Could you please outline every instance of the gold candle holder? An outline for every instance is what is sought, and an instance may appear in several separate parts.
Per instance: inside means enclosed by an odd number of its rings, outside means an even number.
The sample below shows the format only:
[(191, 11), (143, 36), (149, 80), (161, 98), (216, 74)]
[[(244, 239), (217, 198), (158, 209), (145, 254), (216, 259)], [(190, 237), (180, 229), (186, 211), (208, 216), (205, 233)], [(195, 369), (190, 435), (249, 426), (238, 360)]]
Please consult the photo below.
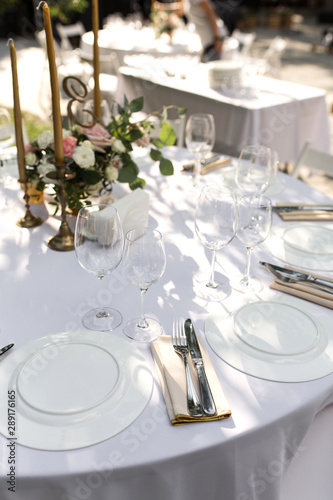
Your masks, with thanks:
[(64, 165), (55, 163), (56, 170), (48, 173), (46, 176), (59, 184), (58, 197), (61, 208), (61, 224), (57, 234), (49, 239), (48, 244), (49, 248), (58, 251), (69, 251), (74, 250), (74, 235), (70, 228), (66, 219), (66, 213), (67, 197), (65, 187), (65, 182), (75, 177), (75, 172), (68, 171), (66, 167), (71, 163), (67, 161)]
[(42, 224), (43, 220), (39, 217), (32, 214), (30, 210), (30, 202), (29, 204), (30, 197), (28, 194), (28, 183), (29, 182), (25, 181), (24, 182), (20, 181), (21, 185), (23, 186), (24, 194), (23, 198), (25, 201), (26, 212), (24, 217), (23, 217), (16, 222), (17, 226), (21, 227), (22, 228), (31, 228), (36, 227)]

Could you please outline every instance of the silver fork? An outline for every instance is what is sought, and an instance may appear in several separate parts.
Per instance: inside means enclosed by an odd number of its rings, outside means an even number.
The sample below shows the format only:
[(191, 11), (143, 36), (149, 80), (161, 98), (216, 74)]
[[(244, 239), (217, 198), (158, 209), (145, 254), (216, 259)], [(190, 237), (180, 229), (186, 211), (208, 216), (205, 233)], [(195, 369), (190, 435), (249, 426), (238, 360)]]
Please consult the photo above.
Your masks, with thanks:
[(189, 369), (187, 359), (187, 355), (189, 351), (189, 347), (188, 347), (184, 329), (184, 320), (181, 318), (176, 318), (173, 322), (173, 347), (176, 353), (182, 357), (184, 364), (186, 377), (187, 393), (187, 404), (189, 415), (196, 417), (202, 416), (203, 412), (202, 407), (194, 386)]

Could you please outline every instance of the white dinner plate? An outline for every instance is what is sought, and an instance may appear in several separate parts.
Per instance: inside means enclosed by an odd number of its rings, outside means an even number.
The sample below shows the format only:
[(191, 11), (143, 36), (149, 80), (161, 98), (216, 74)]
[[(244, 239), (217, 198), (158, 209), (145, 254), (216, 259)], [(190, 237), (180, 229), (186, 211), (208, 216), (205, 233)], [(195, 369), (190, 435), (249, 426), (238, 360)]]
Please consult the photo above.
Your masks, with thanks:
[[(37, 339), (11, 352), (0, 364), (0, 401), (8, 401), (8, 391), (15, 391), (15, 400), (17, 429), (15, 435), (18, 443), (30, 447), (45, 450), (66, 450), (82, 448), (105, 440), (120, 432), (134, 421), (144, 409), (150, 398), (153, 382), (151, 373), (143, 356), (134, 345), (127, 341), (103, 332), (87, 331), (75, 331), (55, 334)], [(8, 425), (7, 406), (3, 404), (0, 411), (0, 432), (8, 437)]]
[(319, 227), (312, 223), (302, 222), (284, 222), (284, 223), (273, 225), (269, 236), (262, 245), (271, 255), (287, 263), (292, 266), (304, 268), (304, 269), (332, 271), (333, 249), (333, 234), (332, 225), (320, 223)]
[[(221, 179), (223, 184), (228, 187), (232, 189), (237, 195), (241, 195), (241, 192), (237, 185), (235, 181), (235, 177), (236, 169), (235, 165), (231, 165), (233, 166), (228, 166), (221, 169), (220, 179)], [(274, 179), (272, 183), (263, 194), (263, 195), (267, 196), (271, 196), (279, 193), (283, 191), (285, 187), (285, 180), (281, 176), (277, 175)]]
[(264, 301), (247, 304), (230, 314), (216, 315), (205, 321), (205, 332), (207, 340), (214, 351), (219, 357), (235, 368), (250, 375), (269, 380), (284, 382), (300, 382), (313, 380), (327, 375), (333, 372), (333, 336), (324, 328), (324, 324), (329, 324), (330, 318), (319, 309), (310, 304), (302, 305), (300, 300), (289, 297), (288, 304), (282, 302)]

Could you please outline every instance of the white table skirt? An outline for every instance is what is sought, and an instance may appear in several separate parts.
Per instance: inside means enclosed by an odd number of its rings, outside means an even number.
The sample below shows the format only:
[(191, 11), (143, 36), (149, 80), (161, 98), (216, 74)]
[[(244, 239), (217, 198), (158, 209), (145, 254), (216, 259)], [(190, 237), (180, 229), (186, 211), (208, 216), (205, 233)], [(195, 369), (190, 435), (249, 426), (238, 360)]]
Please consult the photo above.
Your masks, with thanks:
[[(83, 499), (106, 500), (131, 500), (135, 497), (150, 500), (183, 500), (197, 498), (232, 500), (289, 500), (308, 497), (292, 497), (284, 487), (284, 477), (290, 490), (301, 480), (314, 480), (318, 471), (326, 471), (315, 495), (322, 500), (330, 500), (333, 487), (332, 475), (320, 458), (332, 456), (333, 450), (331, 420), (322, 419), (318, 434), (323, 438), (320, 456), (312, 457), (312, 446), (316, 446), (316, 440), (302, 447), (302, 442), (319, 412), (333, 402), (333, 374), (314, 381), (303, 383), (282, 383), (267, 381), (237, 371), (215, 355), (205, 343), (233, 414), (226, 420), (175, 427), (170, 424), (149, 347), (145, 345), (139, 346), (154, 374), (155, 383), (151, 400), (138, 419), (121, 433), (99, 444), (82, 449), (65, 452), (40, 451), (17, 445), (17, 477), (15, 494), (7, 490), (6, 478), (9, 471), (7, 439), (0, 435), (0, 500), (65, 500)], [(49, 216), (42, 226), (32, 229), (19, 229), (15, 223), (24, 213), (22, 194), (15, 183), (5, 188), (1, 185), (0, 296), (0, 346), (13, 342), (16, 349), (31, 340), (53, 333), (81, 328), (81, 314), (97, 302), (110, 303), (121, 311), (125, 321), (139, 311), (139, 290), (124, 279), (120, 268), (106, 278), (104, 292), (100, 291), (98, 280), (80, 267), (73, 252), (59, 253), (49, 249), (45, 242), (58, 231), (59, 220)], [(193, 216), (196, 196), (188, 188), (188, 181), (178, 171), (173, 177), (163, 178), (158, 172), (158, 167), (147, 162), (140, 172), (147, 180), (147, 190), (150, 195), (150, 224), (163, 232), (166, 247), (167, 265), (165, 276), (147, 292), (146, 310), (159, 316), (166, 334), (170, 334), (174, 316), (185, 315), (191, 316), (198, 332), (203, 333), (204, 322), (219, 305), (207, 305), (193, 296), (192, 279), (199, 270), (209, 274), (210, 256), (194, 235)], [(327, 197), (296, 180), (281, 174), (287, 185), (285, 191), (272, 197), (273, 202), (280, 200), (327, 202)], [(245, 250), (236, 239), (218, 254), (218, 262), (231, 277), (243, 270), (245, 263)], [(262, 300), (269, 294), (282, 295), (267, 289), (271, 276), (257, 264), (259, 260), (268, 260), (268, 254), (260, 246), (253, 251), (252, 269), (267, 285), (259, 296)], [(167, 153), (179, 170), (179, 161), (190, 156), (186, 151), (171, 147)], [(32, 212), (47, 217), (47, 206), (31, 205)], [(307, 469), (296, 470), (297, 460), (304, 460)], [(295, 470), (295, 475), (288, 479), (288, 467), (297, 456), (289, 471)], [(120, 326), (112, 335), (124, 337)], [(233, 292), (231, 299), (237, 301), (237, 292)], [(274, 214), (274, 224), (279, 221)]]
[(257, 96), (221, 91), (210, 87), (208, 82), (207, 65), (200, 64), (196, 71), (188, 75), (187, 79), (171, 78), (164, 74), (151, 72), (149, 67), (143, 70), (137, 68), (125, 67), (120, 68), (121, 77), (118, 87), (117, 101), (122, 102), (124, 93), (129, 99), (140, 96), (144, 97), (145, 106), (144, 110), (149, 113), (158, 109), (162, 105), (174, 105), (187, 108), (187, 116), (194, 113), (210, 113), (214, 116), (216, 127), (216, 138), (215, 149), (222, 152), (232, 150), (239, 153), (243, 146), (247, 144), (259, 143), (267, 146), (278, 152), (281, 162), (295, 161), (305, 143), (309, 138), (314, 148), (331, 153), (330, 135), (326, 94), (323, 90), (266, 77), (257, 77)]

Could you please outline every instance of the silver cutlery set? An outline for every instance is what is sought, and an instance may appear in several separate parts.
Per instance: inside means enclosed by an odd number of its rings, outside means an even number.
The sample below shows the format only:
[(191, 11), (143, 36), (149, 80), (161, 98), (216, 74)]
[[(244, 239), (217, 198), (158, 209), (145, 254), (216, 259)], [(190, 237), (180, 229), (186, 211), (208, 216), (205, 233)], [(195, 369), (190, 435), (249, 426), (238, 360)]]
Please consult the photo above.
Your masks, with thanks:
[[(175, 352), (182, 357), (184, 364), (186, 377), (187, 395), (187, 403), (189, 415), (196, 417), (202, 417), (203, 415), (212, 416), (217, 412), (207, 377), (200, 348), (191, 319), (185, 321), (181, 318), (177, 318), (173, 323), (173, 345)], [(201, 403), (196, 391), (191, 376), (187, 359), (189, 353), (197, 373), (200, 391)]]
[(4, 354), (14, 346), (14, 344), (12, 343), (0, 349), (0, 356)]
[(307, 204), (293, 205), (286, 204), (284, 205), (277, 205), (273, 207), (272, 207), (274, 211), (283, 213), (287, 213), (297, 211), (322, 211), (333, 212), (333, 205), (324, 204), (322, 205)]

